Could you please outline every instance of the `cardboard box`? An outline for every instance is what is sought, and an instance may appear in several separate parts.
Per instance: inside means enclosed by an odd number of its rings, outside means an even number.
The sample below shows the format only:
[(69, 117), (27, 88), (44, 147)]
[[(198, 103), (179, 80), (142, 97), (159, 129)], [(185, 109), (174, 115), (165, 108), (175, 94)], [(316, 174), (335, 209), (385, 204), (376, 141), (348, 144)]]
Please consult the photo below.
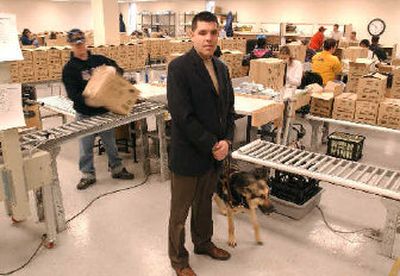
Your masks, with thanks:
[(372, 71), (373, 71), (373, 64), (372, 60), (364, 58), (359, 58), (355, 60), (357, 61), (350, 61), (349, 64), (349, 74), (353, 75), (362, 76), (368, 74)]
[(400, 67), (396, 67), (398, 66), (394, 67), (392, 71), (393, 77), (391, 92), (391, 97), (395, 98), (400, 99)]
[(222, 50), (222, 54), (224, 54), (219, 58), (231, 69), (230, 74), (231, 78), (237, 78), (242, 76), (242, 64), (243, 56), (244, 56), (242, 52), (235, 50)]
[(346, 92), (351, 93), (357, 93), (357, 92), (359, 81), (361, 78), (361, 76), (351, 75), (349, 75), (348, 81), (345, 88)]
[(320, 85), (316, 83), (315, 83), (308, 85), (307, 88), (310, 92), (311, 93), (322, 93), (324, 90), (324, 88)]
[(400, 66), (400, 59), (398, 58), (396, 58), (392, 60), (392, 65), (395, 66)]
[(378, 71), (380, 73), (393, 73), (393, 71), (395, 67), (395, 66), (383, 64), (381, 64), (380, 66), (379, 64)]
[(305, 61), (306, 53), (307, 46), (302, 44), (303, 43), (297, 43), (293, 42), (293, 43), (286, 44), (287, 47), (289, 47), (291, 53), (294, 58), (302, 62), (304, 62)]
[(345, 49), (344, 49), (343, 53), (344, 59), (348, 59), (352, 61), (356, 61), (357, 58), (367, 58), (368, 56), (368, 49), (366, 48), (356, 46), (352, 46)]
[(250, 70), (249, 75), (252, 81), (256, 83), (263, 84), (267, 88), (271, 88), (278, 91), (282, 89), (283, 87), (284, 70), (285, 66), (284, 62), (282, 60), (274, 58), (264, 58), (260, 59), (254, 59), (250, 61)]
[(324, 88), (324, 92), (333, 92), (335, 97), (343, 93), (344, 91), (344, 84), (339, 82), (329, 81)]
[(354, 118), (356, 107), (357, 95), (353, 93), (343, 93), (335, 98), (334, 103), (334, 105), (332, 117), (334, 119), (343, 120), (347, 120), (352, 121)]
[(385, 99), (385, 100), (381, 102), (379, 109), (378, 121), (378, 125), (391, 128), (400, 129), (400, 99)]
[(311, 114), (315, 116), (330, 118), (332, 116), (332, 112), (334, 99), (334, 94), (331, 92), (324, 92), (322, 93), (313, 93), (311, 96)]
[(113, 112), (124, 115), (128, 114), (131, 111), (139, 96), (139, 91), (135, 88), (127, 81), (115, 73), (115, 68), (110, 66), (102, 66), (95, 69), (90, 80), (87, 85), (83, 93), (87, 105), (95, 107), (104, 107)]
[(359, 101), (358, 99), (356, 102), (355, 121), (357, 122), (370, 124), (375, 125), (377, 120), (379, 103), (375, 102)]
[(359, 80), (357, 91), (358, 100), (368, 101), (375, 102), (379, 102), (383, 100), (386, 92), (387, 80), (387, 76), (382, 75), (378, 73), (364, 76)]

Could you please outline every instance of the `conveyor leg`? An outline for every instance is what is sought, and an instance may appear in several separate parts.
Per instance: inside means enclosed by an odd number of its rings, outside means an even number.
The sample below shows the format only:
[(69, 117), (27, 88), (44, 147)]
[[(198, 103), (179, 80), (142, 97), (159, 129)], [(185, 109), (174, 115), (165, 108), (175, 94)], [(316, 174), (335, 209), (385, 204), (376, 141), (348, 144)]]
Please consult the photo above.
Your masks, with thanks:
[(400, 202), (389, 199), (383, 198), (382, 201), (385, 207), (387, 212), (386, 216), (386, 220), (384, 228), (382, 232), (382, 241), (380, 249), (380, 254), (392, 258), (397, 257), (394, 255), (399, 253), (400, 245)]
[(54, 205), (54, 199), (53, 195), (52, 188), (53, 185), (47, 185), (43, 187), (42, 186), (43, 198), (43, 205), (44, 215), (46, 227), (46, 239), (45, 241), (46, 247), (51, 248), (54, 246), (56, 240), (57, 228), (57, 223)]
[(318, 148), (319, 144), (318, 142), (318, 138), (319, 130), (322, 124), (321, 122), (314, 121), (310, 121), (311, 127), (312, 127), (311, 144), (311, 151), (316, 152)]
[(164, 181), (168, 180), (169, 178), (168, 162), (167, 147), (165, 129), (165, 121), (162, 113), (156, 116), (156, 117), (158, 133), (159, 143), (160, 168), (161, 180)]
[[(56, 147), (50, 150), (52, 162), (51, 167), (52, 165), (53, 183), (48, 190), (43, 190), (43, 198), (47, 198), (52, 199), (53, 203), (52, 206), (54, 209), (57, 225), (57, 232), (65, 231), (66, 227), (65, 212), (63, 204), (62, 195), (58, 176), (57, 165), (57, 161), (56, 159), (60, 151), (60, 147)], [(51, 193), (51, 197), (44, 194), (47, 192)], [(50, 205), (46, 206), (44, 203), (44, 208), (50, 208)]]

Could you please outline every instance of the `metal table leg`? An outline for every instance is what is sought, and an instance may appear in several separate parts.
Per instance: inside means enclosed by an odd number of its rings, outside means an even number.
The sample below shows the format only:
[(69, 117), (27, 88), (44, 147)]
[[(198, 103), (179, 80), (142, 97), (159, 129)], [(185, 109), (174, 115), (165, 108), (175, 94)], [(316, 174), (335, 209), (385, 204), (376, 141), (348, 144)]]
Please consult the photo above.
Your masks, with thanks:
[(252, 116), (250, 115), (247, 116), (246, 134), (246, 144), (250, 143), (251, 138), (252, 120)]
[(285, 110), (284, 114), (285, 118), (284, 122), (283, 133), (282, 144), (287, 146), (290, 139), (290, 131), (293, 119), (295, 115), (295, 109), (294, 111), (296, 100), (288, 99), (290, 100), (285, 101)]
[(159, 145), (160, 167), (161, 181), (165, 181), (169, 179), (168, 158), (167, 151), (167, 147), (165, 129), (165, 121), (163, 115), (164, 114), (160, 114), (156, 116), (157, 127), (158, 131)]
[(147, 134), (148, 130), (146, 118), (140, 120), (139, 135), (141, 142), (141, 155), (143, 159), (143, 171), (145, 175), (149, 175), (150, 173), (150, 168), (149, 149), (148, 136)]

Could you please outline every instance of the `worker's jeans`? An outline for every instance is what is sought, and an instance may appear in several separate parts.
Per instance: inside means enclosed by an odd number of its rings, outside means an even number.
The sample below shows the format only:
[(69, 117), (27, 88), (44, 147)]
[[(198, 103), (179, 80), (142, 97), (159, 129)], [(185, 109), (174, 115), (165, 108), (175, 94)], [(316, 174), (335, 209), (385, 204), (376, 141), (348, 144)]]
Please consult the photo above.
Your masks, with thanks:
[[(80, 139), (80, 153), (79, 168), (85, 178), (95, 178), (96, 175), (94, 165), (93, 150), (95, 138), (96, 135), (99, 135), (108, 157), (108, 164), (111, 169), (112, 173), (117, 173), (121, 171), (123, 167), (121, 160), (118, 155), (118, 151), (115, 138), (115, 133), (114, 128), (100, 133), (87, 136)], [(76, 120), (81, 120), (86, 118), (90, 118), (90, 116), (82, 114), (77, 113)]]

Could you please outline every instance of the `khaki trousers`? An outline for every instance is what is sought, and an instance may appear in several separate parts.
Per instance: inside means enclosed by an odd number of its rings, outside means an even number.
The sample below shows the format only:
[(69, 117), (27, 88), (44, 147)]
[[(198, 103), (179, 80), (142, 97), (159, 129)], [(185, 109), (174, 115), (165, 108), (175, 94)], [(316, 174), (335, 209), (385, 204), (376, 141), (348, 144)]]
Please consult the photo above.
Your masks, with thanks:
[(189, 254), (184, 245), (185, 241), (185, 222), (191, 206), (191, 237), (195, 248), (205, 249), (213, 245), (211, 241), (213, 233), (212, 208), (212, 196), (216, 189), (217, 179), (217, 174), (214, 168), (203, 175), (194, 177), (188, 176), (183, 176), (172, 173), (171, 180), (171, 202), (169, 224), (169, 245), (168, 243), (169, 256), (172, 267), (176, 269), (188, 266), (189, 258)]

